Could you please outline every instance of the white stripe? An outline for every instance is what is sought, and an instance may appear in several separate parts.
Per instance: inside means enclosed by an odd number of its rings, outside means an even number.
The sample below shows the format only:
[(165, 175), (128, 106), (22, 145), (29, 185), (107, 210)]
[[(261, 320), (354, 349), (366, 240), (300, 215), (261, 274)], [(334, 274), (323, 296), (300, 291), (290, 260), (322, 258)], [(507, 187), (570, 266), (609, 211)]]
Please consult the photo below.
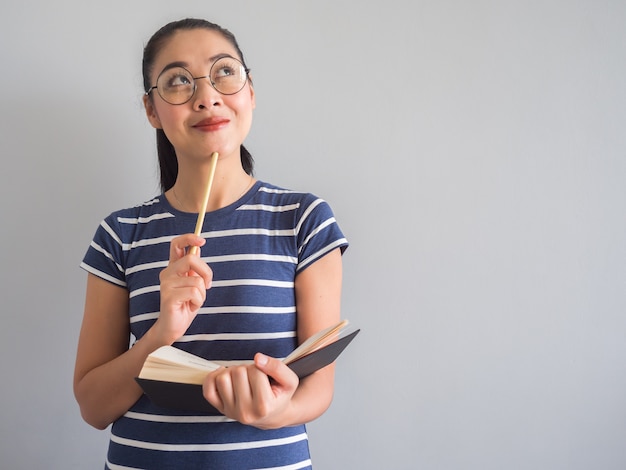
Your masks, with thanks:
[(244, 341), (248, 340), (264, 340), (275, 339), (292, 338), (296, 336), (296, 332), (279, 332), (275, 333), (223, 333), (207, 334), (185, 335), (176, 340), (176, 342), (211, 341), (233, 341), (240, 340)]
[(161, 261), (141, 264), (135, 265), (125, 271), (127, 275), (135, 273), (141, 271), (160, 268), (163, 269), (168, 266), (169, 261)]
[(291, 205), (278, 206), (274, 206), (263, 204), (257, 204), (243, 205), (238, 208), (238, 210), (257, 210), (269, 212), (286, 212), (296, 210), (300, 207), (300, 203), (289, 204)]
[(131, 467), (114, 464), (113, 464), (106, 459), (106, 466), (111, 470), (142, 470), (141, 468)]
[(155, 285), (157, 286), (149, 286), (131, 291), (129, 297), (129, 298), (133, 298), (139, 295), (156, 292), (160, 292), (160, 285)]
[(221, 307), (207, 307), (201, 308), (198, 312), (198, 314), (224, 314), (231, 313), (270, 314), (276, 314), (295, 313), (295, 306), (281, 307), (251, 306), (223, 306)]
[(297, 235), (300, 231), (303, 224), (315, 207), (324, 202), (324, 200), (322, 199), (317, 199), (310, 205), (309, 205), (300, 219), (295, 229)]
[(265, 287), (288, 288), (293, 288), (295, 282), (291, 281), (277, 281), (265, 279), (234, 279), (230, 280), (215, 281), (212, 283), (212, 287), (222, 287), (245, 286), (261, 286)]
[(209, 264), (223, 262), (245, 261), (249, 260), (256, 261), (263, 261), (284, 262), (293, 264), (297, 264), (297, 259), (298, 258), (284, 255), (273, 255), (259, 254), (253, 253), (255, 254), (245, 254), (229, 255), (209, 257), (204, 257), (201, 259)]
[(113, 434), (111, 436), (111, 441), (121, 445), (152, 450), (182, 452), (205, 451), (228, 451), (245, 450), (291, 444), (308, 439), (306, 433), (302, 433), (297, 435), (285, 438), (257, 441), (214, 444), (171, 444), (147, 442), (119, 437)]
[(253, 470), (296, 470), (312, 466), (312, 461), (309, 459), (297, 463), (284, 466), (276, 467), (266, 467), (255, 469)]
[(164, 423), (211, 423), (234, 422), (234, 420), (222, 415), (208, 416), (175, 416), (141, 413), (128, 411), (124, 416), (124, 417), (141, 421), (157, 422)]
[(317, 258), (321, 257), (341, 245), (346, 243), (347, 241), (344, 237), (327, 246), (313, 254), (301, 262), (297, 269), (299, 271), (301, 270)]
[(153, 312), (151, 313), (147, 313), (139, 315), (132, 316), (130, 320), (130, 323), (136, 323), (149, 320), (156, 319), (159, 317), (159, 312)]
[(325, 228), (331, 225), (336, 222), (335, 218), (331, 217), (325, 221), (313, 230), (311, 232), (303, 242), (301, 248), (300, 246), (299, 252), (299, 254), (302, 250), (311, 239)]
[(171, 236), (166, 236), (154, 238), (145, 239), (136, 241), (131, 244), (122, 244), (122, 250), (127, 251), (134, 248), (144, 246), (149, 246), (164, 243), (169, 243), (176, 237), (173, 235)]
[(253, 235), (278, 236), (293, 236), (294, 232), (294, 229), (274, 230), (255, 228), (248, 228), (244, 229), (234, 229), (206, 232), (202, 232), (201, 236), (208, 239), (234, 236)]
[(258, 191), (262, 191), (267, 193), (278, 194), (283, 194), (296, 193), (296, 191), (291, 190), (274, 188), (270, 188), (265, 186), (261, 186)]
[(123, 245), (121, 240), (118, 236), (113, 230), (106, 222), (107, 221), (103, 221), (102, 220), (101, 225), (110, 236), (121, 246)]
[[(286, 314), (295, 313), (295, 306), (281, 307), (249, 306), (234, 306), (226, 307), (204, 307), (200, 308), (197, 314), (202, 315), (229, 314)], [(159, 312), (149, 312), (143, 314), (132, 316), (129, 323), (136, 323), (149, 320), (157, 319), (159, 315)]]
[(156, 197), (156, 198), (138, 205), (137, 207), (142, 206), (150, 206), (160, 202), (160, 198)]
[(152, 221), (175, 217), (174, 215), (168, 212), (163, 213), (159, 213), (148, 217), (130, 218), (120, 217), (117, 218), (118, 222), (128, 224), (136, 225), (142, 223), (148, 223)]
[(109, 259), (114, 262), (117, 268), (120, 273), (123, 273), (123, 269), (121, 265), (118, 264), (110, 253), (98, 244), (96, 242), (92, 241), (90, 244), (91, 247), (102, 254)]
[(126, 287), (126, 283), (122, 281), (92, 267), (88, 265), (81, 261), (80, 267), (84, 269), (90, 273), (122, 287)]

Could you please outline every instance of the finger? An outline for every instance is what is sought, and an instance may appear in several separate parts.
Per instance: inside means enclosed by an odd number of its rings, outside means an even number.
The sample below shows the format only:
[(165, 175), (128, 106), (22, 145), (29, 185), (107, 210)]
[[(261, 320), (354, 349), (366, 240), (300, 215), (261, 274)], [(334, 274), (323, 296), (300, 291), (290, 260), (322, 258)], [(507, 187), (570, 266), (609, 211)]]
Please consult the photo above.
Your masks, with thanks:
[(202, 296), (206, 296), (207, 284), (210, 284), (212, 273), (209, 271), (205, 278), (195, 274), (193, 275), (187, 275), (185, 270), (190, 268), (187, 264), (182, 262), (162, 271), (159, 276), (162, 296), (167, 295), (169, 290), (184, 289), (197, 289)]
[(269, 379), (266, 375), (253, 365), (240, 367), (230, 368), (230, 377), (232, 382), (232, 386), (234, 402), (225, 408), (227, 412), (234, 418), (243, 423), (252, 425), (263, 419), (271, 413), (275, 398), (269, 383)]
[(290, 392), (294, 392), (298, 386), (299, 380), (296, 374), (285, 364), (281, 360), (259, 353), (257, 353), (254, 358), (255, 366), (262, 372), (273, 379), (276, 385)]
[(200, 257), (193, 255), (189, 255), (185, 258), (189, 264), (189, 270), (195, 275), (199, 276), (203, 281), (205, 290), (210, 288), (212, 283), (213, 273), (212, 269), (208, 265), (207, 263), (200, 259)]
[(196, 246), (201, 247), (206, 243), (206, 240), (192, 233), (186, 234), (176, 237), (171, 241), (170, 246), (170, 254), (169, 261), (172, 262), (182, 258), (186, 255), (186, 251), (188, 247), (192, 246)]
[(257, 414), (260, 417), (266, 416), (270, 409), (272, 401), (275, 400), (276, 396), (270, 382), (270, 377), (260, 370), (255, 366), (251, 366), (248, 371), (249, 386), (252, 394), (251, 399)]
[(231, 415), (228, 410), (233, 410), (235, 405), (236, 400), (233, 389), (230, 368), (226, 368), (219, 370), (221, 371), (215, 375), (215, 387), (221, 399), (224, 412), (228, 415)]
[(201, 278), (205, 290), (210, 288), (212, 281), (213, 273), (210, 267), (202, 260), (198, 257), (193, 255), (187, 255), (175, 261), (170, 261), (169, 265), (160, 273), (161, 284), (168, 279), (173, 279), (191, 277), (197, 277)]
[(229, 368), (232, 388), (235, 401), (235, 404), (239, 410), (243, 410), (247, 409), (252, 401), (252, 393), (249, 375), (248, 374), (248, 368), (244, 366), (234, 367)]
[(177, 288), (171, 300), (175, 300), (180, 305), (188, 303), (190, 311), (196, 313), (202, 306), (206, 298), (206, 291), (198, 286), (192, 286), (190, 287), (183, 287)]
[(224, 414), (224, 404), (217, 388), (215, 377), (222, 371), (222, 367), (216, 371), (212, 372), (208, 374), (203, 383), (203, 394), (204, 398), (220, 412)]

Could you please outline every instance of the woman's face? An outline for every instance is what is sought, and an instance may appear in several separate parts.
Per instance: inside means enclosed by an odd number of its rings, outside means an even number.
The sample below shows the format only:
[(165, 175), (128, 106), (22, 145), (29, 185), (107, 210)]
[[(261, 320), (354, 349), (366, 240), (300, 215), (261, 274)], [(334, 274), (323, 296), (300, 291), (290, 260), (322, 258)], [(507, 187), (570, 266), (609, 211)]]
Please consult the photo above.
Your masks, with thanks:
[[(183, 158), (206, 160), (213, 152), (218, 152), (221, 160), (231, 156), (239, 156), (239, 149), (250, 129), (255, 101), (254, 90), (248, 81), (242, 90), (233, 95), (223, 95), (213, 88), (208, 79), (198, 79), (196, 92), (188, 102), (181, 105), (173, 105), (164, 101), (155, 90), (144, 99), (147, 115), (153, 127), (162, 129), (175, 148), (180, 163)], [(236, 49), (218, 32), (205, 29), (179, 30), (169, 40), (158, 54), (152, 69), (151, 84), (156, 84), (157, 78), (163, 69), (174, 62), (184, 66), (195, 77), (207, 76), (211, 67), (217, 58), (226, 55), (239, 59)]]

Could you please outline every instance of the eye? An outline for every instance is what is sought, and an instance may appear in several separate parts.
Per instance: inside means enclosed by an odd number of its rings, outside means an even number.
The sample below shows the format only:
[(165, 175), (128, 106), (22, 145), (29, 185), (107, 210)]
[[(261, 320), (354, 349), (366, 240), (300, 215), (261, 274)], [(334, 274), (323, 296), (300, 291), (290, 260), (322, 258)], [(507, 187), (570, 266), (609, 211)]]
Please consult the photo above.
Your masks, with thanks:
[(179, 88), (186, 88), (193, 87), (193, 78), (184, 68), (175, 68), (163, 72), (159, 78), (157, 85), (166, 90), (175, 90)]
[(216, 90), (221, 93), (227, 95), (235, 94), (244, 87), (247, 79), (246, 71), (242, 63), (238, 60), (229, 56), (218, 59), (212, 66), (210, 72), (210, 77), (211, 83)]
[(231, 57), (223, 57), (214, 63), (211, 70), (211, 78), (214, 82), (236, 80), (234, 81), (240, 80), (241, 76), (245, 74), (242, 63)]
[(177, 73), (170, 76), (166, 82), (166, 86), (170, 87), (183, 86), (187, 86), (192, 83), (191, 78), (185, 73)]
[(235, 75), (236, 73), (236, 69), (229, 65), (223, 65), (218, 68), (215, 72), (215, 78), (223, 78)]

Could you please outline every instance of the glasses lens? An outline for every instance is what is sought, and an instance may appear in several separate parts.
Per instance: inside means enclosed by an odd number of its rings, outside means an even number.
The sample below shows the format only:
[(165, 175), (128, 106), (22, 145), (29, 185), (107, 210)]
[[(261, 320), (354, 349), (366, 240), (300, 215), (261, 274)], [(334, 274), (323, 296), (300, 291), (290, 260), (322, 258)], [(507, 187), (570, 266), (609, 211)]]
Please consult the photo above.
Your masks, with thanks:
[(157, 89), (160, 96), (167, 102), (171, 104), (182, 104), (188, 101), (193, 95), (195, 86), (193, 77), (187, 70), (181, 67), (176, 67), (165, 70), (161, 73), (157, 80)]
[(225, 95), (229, 95), (237, 93), (244, 87), (247, 80), (247, 73), (242, 63), (236, 59), (229, 57), (223, 57), (216, 61), (211, 68), (210, 75), (210, 79), (213, 86), (217, 91)]

